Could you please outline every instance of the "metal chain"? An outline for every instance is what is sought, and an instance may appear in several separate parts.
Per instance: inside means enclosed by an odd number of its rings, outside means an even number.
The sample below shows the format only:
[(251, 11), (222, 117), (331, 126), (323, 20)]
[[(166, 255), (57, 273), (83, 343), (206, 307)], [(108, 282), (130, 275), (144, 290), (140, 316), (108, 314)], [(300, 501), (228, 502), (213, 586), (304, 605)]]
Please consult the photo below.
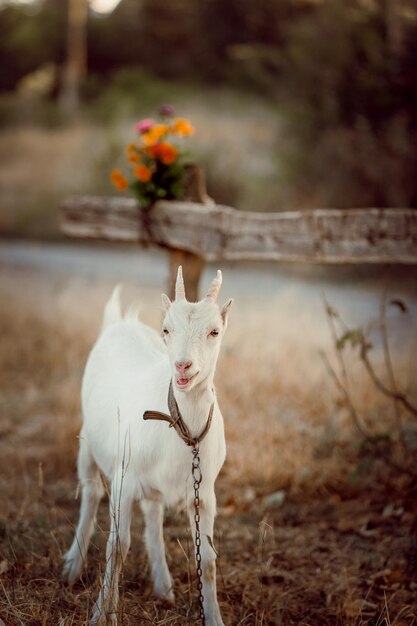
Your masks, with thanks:
[(200, 464), (199, 449), (199, 445), (197, 442), (192, 451), (193, 456), (192, 463), (192, 472), (194, 492), (194, 511), (195, 533), (195, 542), (196, 564), (198, 597), (200, 612), (200, 616), (202, 625), (205, 626), (204, 602), (202, 578), (201, 555), (201, 543), (200, 520), (200, 503), (199, 490), (202, 479), (202, 474)]

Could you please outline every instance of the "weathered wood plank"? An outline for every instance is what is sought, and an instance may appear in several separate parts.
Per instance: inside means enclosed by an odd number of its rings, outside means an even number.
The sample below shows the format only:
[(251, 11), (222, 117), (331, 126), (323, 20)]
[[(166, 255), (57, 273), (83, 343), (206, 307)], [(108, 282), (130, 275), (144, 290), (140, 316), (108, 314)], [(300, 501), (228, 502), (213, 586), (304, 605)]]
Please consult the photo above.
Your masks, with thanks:
[[(207, 260), (263, 260), (329, 263), (379, 263), (383, 262), (417, 264), (417, 209), (327, 209), (274, 213), (241, 212), (229, 207), (217, 205), (210, 206), (192, 202), (161, 201), (152, 208), (149, 217), (149, 228), (155, 240), (168, 247), (190, 252)], [(154, 243), (150, 234), (144, 227), (142, 214), (135, 200), (123, 198), (105, 198), (86, 196), (66, 199), (62, 204), (61, 225), (62, 231), (69, 236), (85, 237), (134, 242)]]

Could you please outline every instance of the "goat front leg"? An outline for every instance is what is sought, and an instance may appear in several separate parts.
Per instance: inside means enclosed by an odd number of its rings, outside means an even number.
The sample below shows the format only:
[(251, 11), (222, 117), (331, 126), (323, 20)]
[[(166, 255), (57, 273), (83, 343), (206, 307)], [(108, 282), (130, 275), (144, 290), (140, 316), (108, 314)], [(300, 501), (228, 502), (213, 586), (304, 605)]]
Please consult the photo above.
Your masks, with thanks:
[(121, 480), (113, 481), (110, 500), (110, 511), (111, 523), (110, 532), (106, 547), (106, 567), (102, 587), (95, 605), (94, 614), (90, 622), (91, 626), (105, 626), (109, 624), (117, 625), (117, 610), (119, 595), (118, 585), (120, 572), (130, 546), (130, 532), (133, 498), (127, 487), (128, 482), (125, 477)]
[[(214, 490), (201, 496), (199, 510), (200, 515), (201, 557), (202, 579), (203, 588), (202, 591), (204, 599), (204, 610), (206, 626), (224, 626), (217, 599), (216, 580), (216, 554), (212, 546), (215, 512), (216, 514), (216, 500)], [(188, 504), (189, 517), (195, 547), (196, 528), (194, 516), (195, 512), (194, 507), (194, 502), (192, 499)]]

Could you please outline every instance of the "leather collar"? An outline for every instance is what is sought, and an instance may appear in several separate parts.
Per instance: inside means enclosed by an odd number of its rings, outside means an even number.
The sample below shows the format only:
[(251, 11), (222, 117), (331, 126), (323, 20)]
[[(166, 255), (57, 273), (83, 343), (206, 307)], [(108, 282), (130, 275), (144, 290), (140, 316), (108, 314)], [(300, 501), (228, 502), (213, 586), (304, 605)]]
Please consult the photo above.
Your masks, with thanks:
[(202, 441), (209, 431), (212, 419), (214, 408), (214, 401), (210, 408), (207, 421), (205, 427), (198, 437), (193, 438), (188, 428), (183, 419), (181, 414), (173, 392), (172, 379), (170, 383), (168, 395), (168, 405), (170, 413), (169, 415), (165, 413), (151, 410), (145, 411), (142, 418), (145, 420), (153, 419), (161, 421), (167, 421), (172, 429), (172, 426), (187, 446), (192, 446), (195, 448)]

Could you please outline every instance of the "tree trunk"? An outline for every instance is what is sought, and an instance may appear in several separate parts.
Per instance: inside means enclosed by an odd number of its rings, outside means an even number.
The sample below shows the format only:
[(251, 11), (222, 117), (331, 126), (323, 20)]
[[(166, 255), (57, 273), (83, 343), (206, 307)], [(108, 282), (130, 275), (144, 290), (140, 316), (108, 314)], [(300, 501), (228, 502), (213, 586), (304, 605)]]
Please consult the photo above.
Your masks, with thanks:
[(67, 48), (67, 57), (64, 69), (63, 78), (60, 96), (60, 104), (61, 108), (66, 114), (70, 116), (76, 113), (80, 104), (80, 89), (82, 81), (85, 77), (87, 64), (87, 32), (88, 0), (68, 0)]

